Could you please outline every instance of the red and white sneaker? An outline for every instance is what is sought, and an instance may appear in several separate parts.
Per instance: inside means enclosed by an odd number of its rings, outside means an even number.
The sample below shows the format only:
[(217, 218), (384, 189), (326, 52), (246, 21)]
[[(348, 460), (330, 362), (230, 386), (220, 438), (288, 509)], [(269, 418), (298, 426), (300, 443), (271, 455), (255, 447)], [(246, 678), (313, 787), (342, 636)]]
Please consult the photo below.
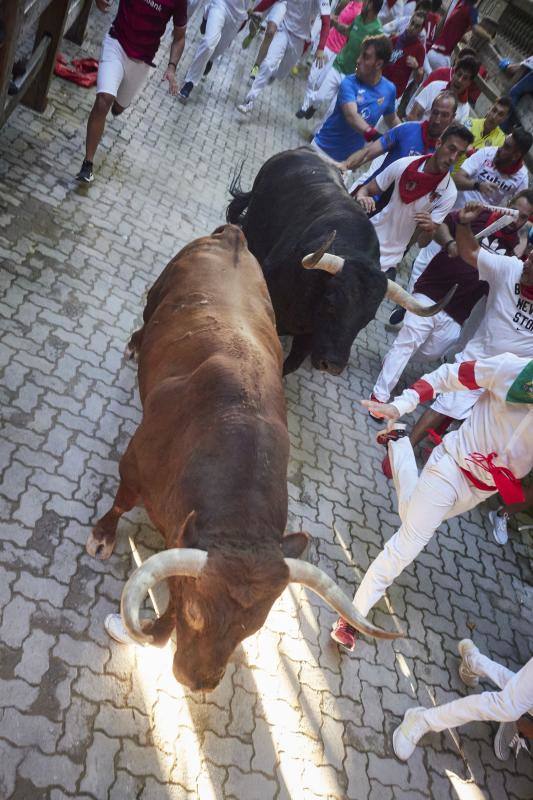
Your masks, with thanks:
[[(368, 409), (368, 413), (371, 418), (377, 421), (380, 421), (385, 418), (383, 416), (369, 410)], [(377, 403), (384, 404), (383, 401), (378, 400), (374, 394), (372, 392), (369, 399), (374, 402)]]
[(354, 650), (357, 637), (357, 631), (347, 622), (343, 619), (339, 618), (333, 627), (330, 636), (334, 641), (345, 649), (350, 652)]
[(377, 443), (387, 447), (389, 442), (397, 441), (399, 439), (407, 436), (406, 424), (400, 423), (393, 423), (392, 426), (377, 433), (376, 438)]

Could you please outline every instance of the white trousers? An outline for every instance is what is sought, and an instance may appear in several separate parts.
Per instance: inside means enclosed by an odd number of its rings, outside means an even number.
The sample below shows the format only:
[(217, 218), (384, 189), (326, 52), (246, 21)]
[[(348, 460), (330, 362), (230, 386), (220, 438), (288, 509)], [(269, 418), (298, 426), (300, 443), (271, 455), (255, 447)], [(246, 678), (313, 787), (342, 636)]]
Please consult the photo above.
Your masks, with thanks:
[(337, 54), (333, 51), (326, 47), (324, 50), (324, 63), (322, 67), (318, 67), (314, 61), (312, 64), (307, 82), (306, 91), (302, 105), (302, 109), (307, 110), (310, 106), (315, 104), (315, 98), (325, 79)]
[(415, 283), (433, 258), (442, 248), (438, 243), (433, 240), (425, 247), (421, 248), (412, 266), (411, 274), (406, 291), (412, 293)]
[[(403, 325), (390, 349), (384, 359), (380, 373), (372, 390), (377, 399), (383, 402), (388, 402), (392, 390), (396, 385), (405, 367), (413, 355), (418, 351), (423, 355), (432, 359), (439, 358), (459, 337), (462, 327), (443, 310), (430, 317), (421, 317), (409, 311), (406, 312)], [(412, 295), (424, 306), (430, 306), (434, 301), (422, 294), (416, 293)]]
[(428, 75), (435, 70), (442, 67), (449, 67), (451, 64), (451, 60), (450, 56), (431, 48), (427, 53), (424, 63), (424, 70), (426, 75)]
[(453, 728), (471, 721), (483, 721), (512, 722), (517, 720), (525, 713), (533, 713), (533, 658), (529, 660), (519, 672), (515, 673), (480, 653), (472, 661), (472, 667), (480, 677), (487, 678), (502, 690), (498, 692), (486, 692), (470, 695), (425, 711), (424, 717), (432, 731), (439, 732), (449, 728)]
[(292, 67), (296, 65), (302, 54), (305, 42), (300, 38), (289, 32), (282, 21), (279, 30), (275, 33), (266, 56), (260, 67), (258, 74), (254, 81), (252, 86), (246, 97), (245, 102), (254, 101), (267, 85), (271, 78), (275, 77), (281, 79), (287, 75)]
[(205, 32), (198, 46), (185, 78), (185, 82), (191, 82), (196, 86), (203, 74), (208, 61), (213, 60), (222, 54), (232, 43), (244, 18), (238, 14), (232, 15), (226, 5), (220, 0), (213, 0), (209, 8)]
[(314, 94), (312, 104), (317, 108), (321, 110), (321, 117), (315, 129), (316, 134), (326, 118), (329, 117), (334, 109), (340, 85), (346, 76), (335, 68), (332, 62), (324, 78), (318, 91)]
[(407, 436), (389, 444), (388, 450), (398, 501), (398, 511), (402, 524), (369, 567), (354, 597), (354, 606), (366, 617), (369, 611), (382, 596), (395, 579), (418, 555), (430, 540), (442, 521), (459, 515), (475, 507), (495, 493), (481, 491), (470, 485), (454, 460), (440, 444), (434, 450), (419, 477), (413, 449)]

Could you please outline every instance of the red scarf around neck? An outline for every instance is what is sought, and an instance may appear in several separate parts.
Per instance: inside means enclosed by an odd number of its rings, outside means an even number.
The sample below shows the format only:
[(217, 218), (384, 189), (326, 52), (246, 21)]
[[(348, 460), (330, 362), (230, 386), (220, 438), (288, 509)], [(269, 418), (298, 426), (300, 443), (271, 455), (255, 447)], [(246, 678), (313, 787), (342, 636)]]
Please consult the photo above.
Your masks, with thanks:
[(427, 173), (419, 170), (420, 165), (433, 156), (426, 155), (412, 161), (404, 171), (400, 177), (399, 182), (399, 192), (401, 199), (404, 203), (409, 204), (422, 197), (429, 194), (435, 189), (448, 173)]
[(499, 166), (495, 163), (494, 165), (499, 172), (504, 175), (512, 175), (516, 173), (523, 165), (523, 159), (519, 158), (507, 166)]
[(533, 286), (529, 285), (529, 287), (522, 283), (520, 283), (520, 293), (524, 298), (528, 300), (533, 301)]
[(437, 138), (431, 138), (428, 131), (429, 121), (427, 120), (421, 124), (421, 133), (425, 151), (427, 154), (430, 150), (433, 152), (436, 146)]

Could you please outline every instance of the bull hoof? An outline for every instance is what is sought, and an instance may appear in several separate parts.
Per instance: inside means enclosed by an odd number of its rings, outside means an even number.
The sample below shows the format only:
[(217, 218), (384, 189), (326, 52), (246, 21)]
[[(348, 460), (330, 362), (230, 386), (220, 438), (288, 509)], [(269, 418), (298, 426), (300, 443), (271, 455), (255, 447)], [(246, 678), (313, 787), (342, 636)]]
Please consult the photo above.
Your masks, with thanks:
[(113, 552), (115, 544), (115, 540), (110, 541), (103, 538), (101, 533), (98, 537), (97, 529), (95, 528), (88, 537), (86, 544), (86, 550), (89, 555), (100, 560), (105, 560), (109, 558)]

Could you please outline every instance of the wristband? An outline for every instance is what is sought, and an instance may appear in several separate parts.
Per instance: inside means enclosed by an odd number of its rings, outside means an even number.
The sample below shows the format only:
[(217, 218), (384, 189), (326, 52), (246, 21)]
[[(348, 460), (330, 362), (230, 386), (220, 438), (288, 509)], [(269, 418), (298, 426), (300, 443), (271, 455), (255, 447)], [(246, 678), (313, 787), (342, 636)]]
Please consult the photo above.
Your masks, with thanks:
[(366, 142), (371, 142), (378, 138), (382, 135), (377, 131), (375, 127), (370, 127), (363, 133), (363, 137)]
[(173, 62), (168, 62), (168, 65), (169, 67), (172, 66), (176, 69), (177, 67), (177, 63)]
[(459, 219), (457, 219), (456, 222), (456, 224), (466, 226), (464, 225), (469, 226), (470, 224), (470, 222), (466, 222), (462, 221)]
[(448, 254), (449, 247), (452, 243), (456, 243), (454, 239), (450, 239), (445, 243), (444, 248), (445, 252)]

